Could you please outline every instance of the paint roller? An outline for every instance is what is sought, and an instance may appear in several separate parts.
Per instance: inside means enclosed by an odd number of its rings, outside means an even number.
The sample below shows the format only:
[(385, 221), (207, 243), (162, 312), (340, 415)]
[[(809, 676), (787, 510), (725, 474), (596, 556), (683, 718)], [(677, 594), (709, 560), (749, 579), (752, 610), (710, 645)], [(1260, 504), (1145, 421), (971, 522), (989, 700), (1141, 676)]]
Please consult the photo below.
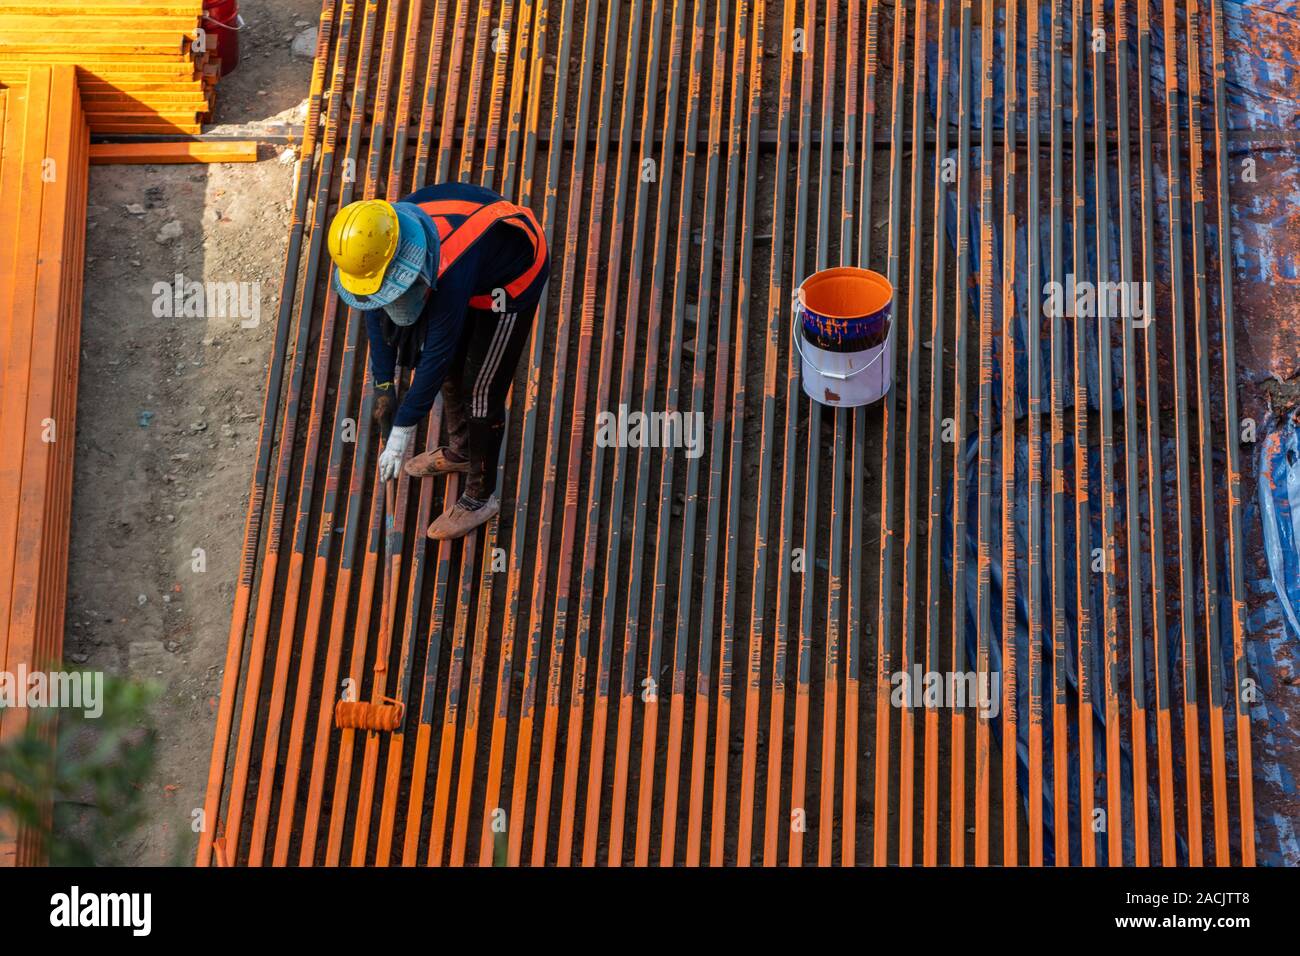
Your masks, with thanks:
[[(393, 732), (402, 726), (406, 706), (400, 699), (384, 696), (379, 702), (343, 700), (336, 701), (334, 720), (336, 729)], [(377, 673), (386, 672), (388, 654), (391, 647), (395, 599), (393, 594), (400, 555), (393, 553), (391, 527), (395, 517), (394, 500), (394, 483), (397, 479), (384, 482), (384, 526), (388, 531), (384, 537), (389, 573), (385, 575), (383, 605), (383, 626), (374, 669)], [(383, 438), (387, 443), (390, 426), (385, 431)], [(395, 393), (395, 397), (400, 403), (400, 396)], [(396, 381), (401, 375), (394, 375)]]

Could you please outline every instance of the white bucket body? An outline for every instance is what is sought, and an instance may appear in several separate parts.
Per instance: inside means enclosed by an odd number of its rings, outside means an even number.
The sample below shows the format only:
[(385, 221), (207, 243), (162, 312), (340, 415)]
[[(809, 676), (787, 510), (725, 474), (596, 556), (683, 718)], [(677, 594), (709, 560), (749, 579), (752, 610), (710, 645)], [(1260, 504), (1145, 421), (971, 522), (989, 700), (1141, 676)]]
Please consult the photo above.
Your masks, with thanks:
[(892, 376), (894, 364), (892, 316), (890, 330), (881, 344), (863, 351), (849, 352), (834, 352), (825, 350), (808, 341), (804, 334), (800, 317), (796, 314), (794, 334), (802, 359), (802, 383), (804, 392), (813, 400), (832, 407), (860, 407), (877, 401), (887, 393), (892, 385)]

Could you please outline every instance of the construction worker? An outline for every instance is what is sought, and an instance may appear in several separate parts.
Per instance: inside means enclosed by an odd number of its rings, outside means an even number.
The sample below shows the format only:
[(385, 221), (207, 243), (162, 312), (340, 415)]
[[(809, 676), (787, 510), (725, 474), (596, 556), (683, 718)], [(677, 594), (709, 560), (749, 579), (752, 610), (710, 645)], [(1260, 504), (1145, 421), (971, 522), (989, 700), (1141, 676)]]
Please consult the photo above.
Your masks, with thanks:
[[(491, 519), (501, 510), (496, 490), (497, 463), (504, 430), (506, 398), (529, 335), (541, 294), (549, 275), (549, 256), (541, 229), (531, 210), (511, 204), (487, 188), (451, 182), (423, 188), (395, 204), (376, 199), (353, 202), (339, 211), (329, 229), (328, 248), (335, 265), (333, 284), (342, 302), (365, 313), (375, 394), (374, 415), (385, 437), (379, 464), (380, 480), (392, 480), (402, 468), (413, 478), (452, 473), (465, 475), (463, 492), (453, 507), (433, 521), (426, 534), (433, 539), (458, 538)], [(445, 445), (406, 460), (418, 426), (428, 415), (441, 388), (444, 399)], [(414, 370), (414, 378), (398, 404), (394, 390), (396, 367)]]

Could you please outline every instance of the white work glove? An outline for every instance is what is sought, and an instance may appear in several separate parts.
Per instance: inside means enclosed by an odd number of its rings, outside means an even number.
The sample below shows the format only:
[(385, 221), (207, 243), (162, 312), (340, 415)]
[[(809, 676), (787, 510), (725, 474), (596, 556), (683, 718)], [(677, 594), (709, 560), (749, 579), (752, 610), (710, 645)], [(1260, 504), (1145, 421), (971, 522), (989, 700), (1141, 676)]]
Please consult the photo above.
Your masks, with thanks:
[(379, 476), (381, 481), (388, 481), (396, 478), (400, 471), (405, 454), (415, 435), (416, 427), (412, 426), (400, 427), (395, 425), (391, 430), (379, 460)]

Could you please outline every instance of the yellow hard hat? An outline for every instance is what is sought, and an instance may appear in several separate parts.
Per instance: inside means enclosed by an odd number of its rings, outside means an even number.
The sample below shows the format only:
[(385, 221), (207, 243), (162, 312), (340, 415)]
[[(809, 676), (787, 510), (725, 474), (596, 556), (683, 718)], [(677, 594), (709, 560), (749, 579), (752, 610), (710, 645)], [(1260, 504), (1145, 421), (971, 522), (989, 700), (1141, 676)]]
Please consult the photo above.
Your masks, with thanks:
[(357, 296), (373, 295), (382, 285), (385, 271), (398, 249), (400, 234), (399, 220), (393, 205), (383, 200), (370, 199), (351, 203), (340, 210), (332, 221), (328, 236), (328, 251), (338, 270), (339, 281), (343, 288)]

